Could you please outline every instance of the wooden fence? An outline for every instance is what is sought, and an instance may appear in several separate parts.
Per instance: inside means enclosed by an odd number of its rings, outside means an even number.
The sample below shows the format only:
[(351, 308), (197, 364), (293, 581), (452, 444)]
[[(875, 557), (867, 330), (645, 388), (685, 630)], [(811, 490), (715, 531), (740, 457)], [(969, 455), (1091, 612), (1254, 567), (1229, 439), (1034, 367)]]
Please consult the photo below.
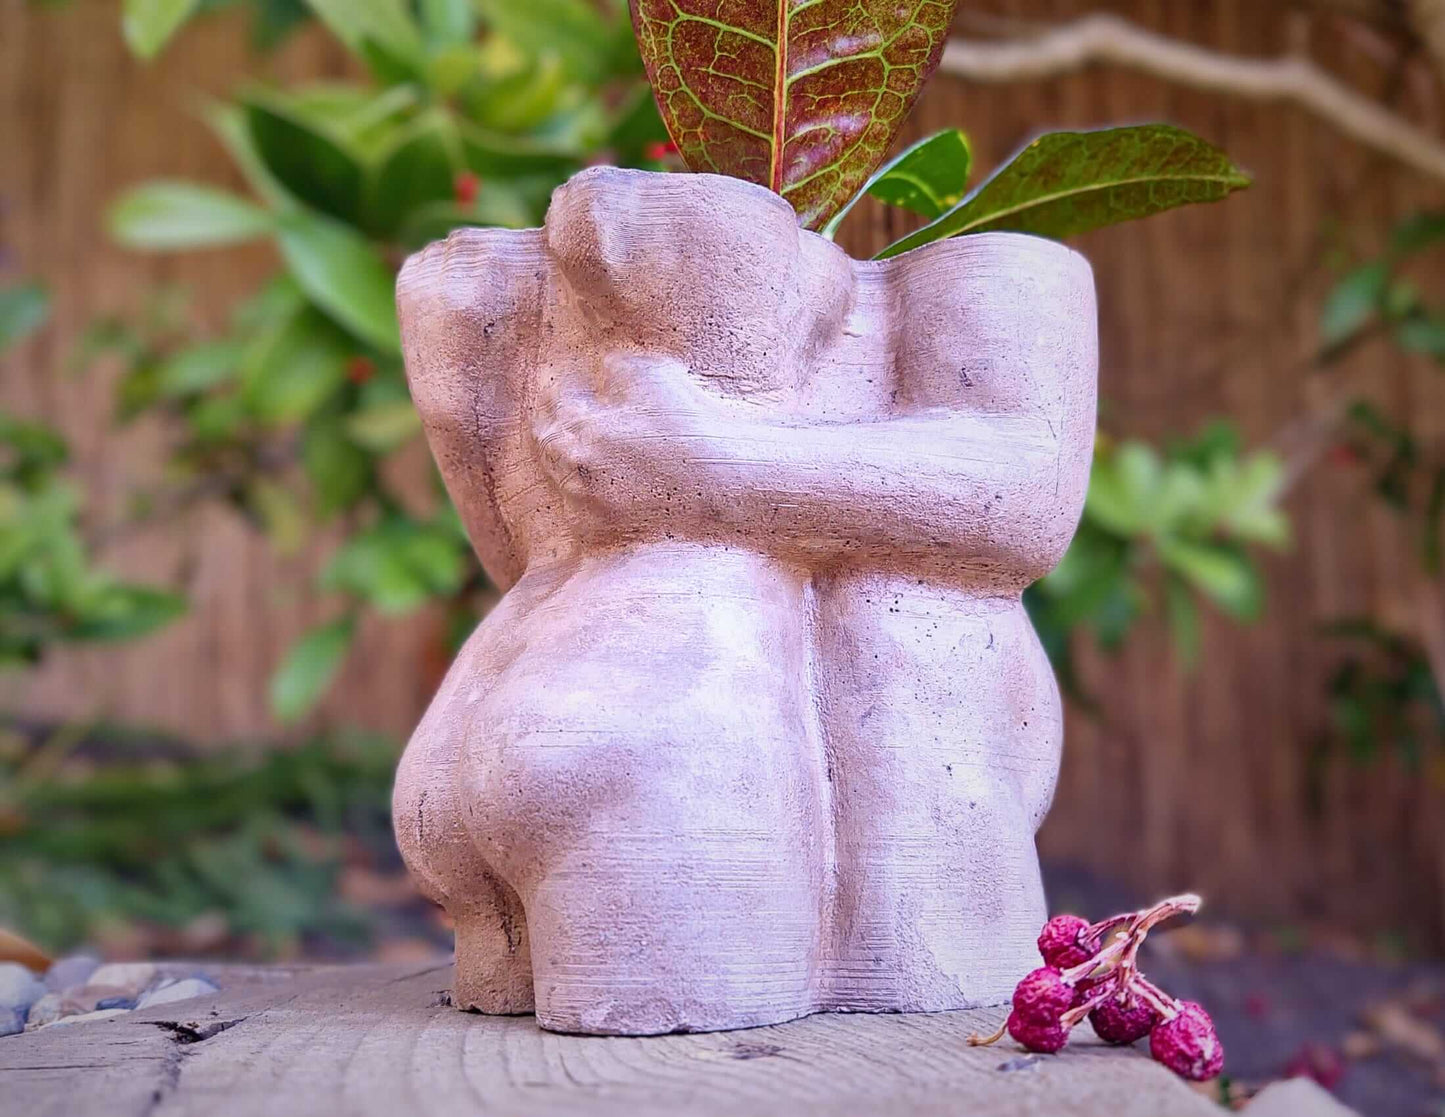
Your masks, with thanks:
[[(1413, 558), (1403, 530), (1351, 470), (1315, 469), (1289, 500), (1298, 535), (1292, 553), (1270, 561), (1267, 617), (1248, 629), (1211, 617), (1197, 670), (1181, 670), (1159, 625), (1146, 623), (1120, 658), (1086, 655), (1083, 678), (1105, 699), (1106, 723), (1071, 713), (1062, 787), (1042, 839), (1044, 848), (1150, 890), (1198, 888), (1222, 907), (1268, 920), (1335, 919), (1445, 942), (1445, 832), (1439, 776), (1386, 760), (1365, 768), (1311, 762), (1327, 716), (1324, 688), (1337, 648), (1317, 631), (1328, 618), (1389, 608)], [(990, 166), (1040, 128), (1170, 119), (1218, 141), (1258, 176), (1256, 188), (1232, 201), (1089, 236), (1081, 245), (1096, 265), (1102, 314), (1104, 429), (1153, 437), (1189, 432), (1210, 415), (1232, 415), (1252, 442), (1273, 438), (1318, 395), (1317, 377), (1306, 372), (1322, 281), (1299, 278), (1336, 217), (1370, 241), (1411, 208), (1440, 202), (1439, 187), (1379, 160), (1300, 112), (1191, 93), (1114, 70), (1051, 81), (987, 89), (938, 79), (908, 126), (911, 136), (959, 123), (973, 136), (981, 166)], [(78, 476), (113, 509), (155, 467), (158, 431), (112, 428), (109, 375), (74, 378), (63, 371), (79, 330), (97, 313), (136, 308), (142, 292), (161, 281), (188, 285), (202, 319), (214, 322), (274, 264), (267, 248), (163, 259), (127, 255), (105, 242), (100, 213), (118, 188), (151, 176), (198, 177), (239, 186), (194, 110), (199, 100), (258, 72), (282, 79), (343, 74), (346, 58), (320, 34), (306, 34), (270, 60), (251, 56), (238, 20), (229, 16), (192, 27), (155, 67), (139, 67), (122, 49), (114, 4), (88, 1), (57, 8), (0, 0), (0, 234), (6, 277), (39, 274), (58, 296), (55, 325), (4, 361), (0, 407), (61, 423), (79, 451)], [(328, 609), (309, 583), (326, 540), (298, 556), (280, 559), (225, 512), (213, 512), (165, 538), (142, 534), (116, 542), (106, 558), (124, 573), (187, 585), (196, 607), (184, 623), (123, 653), (68, 652), (36, 676), (5, 680), (0, 700), (45, 717), (105, 716), (164, 727), (204, 740), (275, 737), (265, 710), (265, 680), (284, 647)], [(435, 617), (370, 625), (321, 718), (405, 735), (437, 681)], [(1105, 7), (1153, 28), (1221, 50), (1264, 55), (1287, 47), (1287, 5), (1247, 0), (1132, 0), (1106, 5), (1060, 0), (979, 0), (969, 9), (1027, 21), (1055, 21)], [(1340, 374), (1427, 436), (1445, 434), (1445, 378), (1384, 348), (1365, 350)], [(1383, 93), (1385, 74), (1323, 24), (1316, 54), (1367, 92)], [(890, 239), (890, 216), (878, 211), (856, 225), (845, 243), (860, 254)]]

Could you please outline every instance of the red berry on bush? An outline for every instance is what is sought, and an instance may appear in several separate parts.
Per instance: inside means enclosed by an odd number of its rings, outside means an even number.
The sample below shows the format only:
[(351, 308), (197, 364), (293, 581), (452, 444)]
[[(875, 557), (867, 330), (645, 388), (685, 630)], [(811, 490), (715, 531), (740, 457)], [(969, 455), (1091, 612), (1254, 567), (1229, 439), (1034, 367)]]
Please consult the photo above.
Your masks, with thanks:
[(1067, 1042), (1067, 1032), (1057, 1019), (1044, 1023), (1033, 1022), (1024, 1018), (1016, 1011), (1010, 1014), (1007, 1023), (1008, 1034), (1029, 1051), (1043, 1053), (1054, 1053), (1062, 1049)]
[(679, 149), (676, 144), (670, 141), (664, 142), (660, 141), (647, 144), (644, 153), (648, 159), (659, 162), (664, 161), (670, 156), (678, 153)]
[(1118, 996), (1110, 996), (1090, 1013), (1089, 1019), (1099, 1037), (1109, 1044), (1128, 1045), (1150, 1034), (1158, 1022), (1157, 1013), (1132, 993), (1125, 993), (1122, 1002)]
[(480, 178), (474, 173), (469, 171), (463, 171), (457, 173), (454, 179), (454, 196), (457, 204), (464, 207), (474, 206), (478, 198), (481, 182)]
[(1062, 1015), (1073, 1006), (1075, 995), (1074, 988), (1064, 982), (1061, 973), (1057, 968), (1047, 966), (1032, 971), (1021, 980), (1016, 987), (1012, 1001), (1014, 1012), (1021, 1020), (1040, 1024), (1057, 1023)]
[(1154, 1058), (1182, 1077), (1194, 1081), (1205, 1081), (1218, 1075), (1223, 1067), (1224, 1052), (1211, 1018), (1203, 1007), (1194, 1002), (1183, 1001), (1177, 1016), (1156, 1026), (1151, 1034), (1150, 1050)]
[(1099, 951), (1096, 945), (1086, 945), (1086, 937), (1091, 924), (1077, 915), (1065, 914), (1053, 917), (1044, 926), (1038, 940), (1038, 948), (1046, 964), (1062, 970), (1078, 966), (1092, 958)]

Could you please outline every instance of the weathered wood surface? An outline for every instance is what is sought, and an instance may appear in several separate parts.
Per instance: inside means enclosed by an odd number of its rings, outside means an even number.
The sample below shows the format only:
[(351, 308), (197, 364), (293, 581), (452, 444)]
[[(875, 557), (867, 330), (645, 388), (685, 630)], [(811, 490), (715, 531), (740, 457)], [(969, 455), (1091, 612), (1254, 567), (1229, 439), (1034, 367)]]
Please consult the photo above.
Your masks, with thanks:
[[(1399, 589), (1416, 559), (1409, 538), (1357, 469), (1318, 469), (1290, 500), (1300, 540), (1291, 554), (1269, 559), (1269, 610), (1254, 628), (1208, 616), (1201, 667), (1186, 674), (1152, 619), (1118, 661), (1089, 656), (1084, 681), (1103, 698), (1108, 724), (1071, 714), (1059, 795), (1041, 839), (1045, 854), (1085, 861), (1156, 896), (1189, 887), (1209, 895), (1212, 909), (1294, 921), (1317, 914), (1375, 930), (1414, 927), (1445, 943), (1445, 815), (1439, 783), (1402, 764), (1316, 768), (1311, 757), (1329, 715), (1323, 692), (1338, 646), (1318, 634), (1325, 619), (1401, 607)], [(1305, 368), (1327, 272), (1296, 284), (1334, 215), (1361, 252), (1375, 248), (1388, 223), (1419, 205), (1439, 205), (1438, 189), (1367, 154), (1303, 113), (1179, 90), (1163, 82), (1105, 68), (1055, 81), (983, 88), (940, 77), (922, 97), (905, 139), (961, 123), (974, 139), (979, 168), (989, 168), (1038, 129), (1168, 118), (1221, 143), (1256, 176), (1256, 187), (1223, 205), (1186, 210), (1099, 233), (1080, 242), (1096, 269), (1101, 314), (1103, 430), (1154, 438), (1191, 431), (1209, 414), (1232, 414), (1251, 443), (1270, 439), (1323, 387)], [(58, 295), (56, 325), (0, 361), (0, 407), (61, 423), (77, 444), (79, 477), (118, 510), (128, 489), (154, 476), (154, 430), (112, 430), (108, 379), (64, 376), (66, 357), (89, 317), (139, 305), (142, 292), (159, 280), (189, 285), (203, 321), (213, 325), (275, 265), (266, 247), (161, 258), (123, 252), (107, 242), (99, 214), (119, 188), (150, 176), (191, 177), (240, 186), (192, 107), (258, 73), (283, 81), (340, 75), (348, 64), (324, 34), (306, 33), (270, 61), (248, 55), (241, 12), (198, 22), (149, 68), (126, 57), (113, 6), (0, 0), (0, 235), (10, 275), (41, 275)], [(277, 732), (266, 716), (266, 678), (290, 640), (328, 612), (309, 582), (328, 541), (290, 559), (277, 558), (233, 516), (221, 511), (167, 537), (137, 535), (111, 549), (106, 559), (131, 575), (185, 583), (197, 603), (187, 620), (134, 648), (66, 653), (40, 676), (13, 677), (0, 698), (44, 717), (107, 715), (217, 741)], [(1291, 4), (1253, 0), (969, 0), (964, 13), (1044, 23), (1105, 9), (1193, 43), (1252, 56), (1290, 49)], [(326, 718), (405, 735), (436, 688), (441, 623), (426, 617), (364, 625), (360, 649), (326, 702)], [(1383, 344), (1367, 346), (1331, 375), (1415, 424), (1423, 439), (1445, 435), (1445, 376)], [(1332, 23), (1315, 22), (1309, 47), (1321, 62), (1372, 96), (1387, 91), (1391, 74)], [(898, 216), (866, 206), (843, 240), (858, 255), (903, 232)], [(1421, 281), (1439, 290), (1438, 270)], [(1420, 109), (1412, 89), (1403, 109)]]
[(970, 1049), (964, 1039), (997, 1023), (1002, 1010), (903, 1016), (827, 1015), (746, 1031), (644, 1038), (578, 1037), (544, 1033), (531, 1016), (493, 1017), (461, 1013), (446, 1002), (451, 966), (321, 968), (278, 983), (261, 972), (242, 980), (227, 974), (228, 989), (215, 997), (0, 1040), (0, 1112), (10, 1117), (328, 1117), (596, 1115), (718, 1117), (786, 1117), (905, 1114), (993, 1117), (1215, 1117), (1219, 1108), (1134, 1050), (1108, 1048), (1089, 1037), (1055, 1057), (1025, 1057), (1012, 1044)]

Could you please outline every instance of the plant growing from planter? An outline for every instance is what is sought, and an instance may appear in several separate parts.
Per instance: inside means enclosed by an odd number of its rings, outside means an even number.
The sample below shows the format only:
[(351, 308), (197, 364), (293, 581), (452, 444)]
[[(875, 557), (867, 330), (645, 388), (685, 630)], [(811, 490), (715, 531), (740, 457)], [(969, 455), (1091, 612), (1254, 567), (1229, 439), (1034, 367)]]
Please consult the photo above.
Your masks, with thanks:
[[(165, 482), (135, 493), (130, 514), (157, 523), (221, 502), (285, 553), (295, 552), (326, 527), (329, 553), (316, 587), (335, 605), (319, 625), (300, 635), (272, 680), (272, 708), (284, 722), (309, 714), (342, 669), (365, 617), (394, 618), (426, 610), (439, 618), (428, 663), (444, 664), (495, 595), (454, 515), (395, 483), (421, 432), (403, 378), (391, 287), (404, 254), (458, 226), (538, 224), (554, 187), (591, 162), (658, 170), (680, 166), (644, 77), (625, 3), (563, 0), (523, 6), (500, 0), (430, 0), (413, 11), (394, 0), (349, 4), (309, 0), (309, 6), (371, 75), (369, 80), (241, 90), (205, 113), (256, 201), (200, 184), (164, 180), (128, 190), (111, 212), (113, 232), (128, 247), (167, 252), (221, 247), (263, 237), (274, 242), (283, 267), (273, 282), (240, 305), (229, 323), (200, 330), (102, 320), (84, 346), (122, 357), (117, 421), (157, 416), (172, 437)], [(1187, 655), (1195, 644), (1197, 601), (1211, 601), (1235, 616), (1253, 617), (1261, 591), (1247, 549), (1259, 540), (1234, 525), (1269, 508), (1279, 477), (1262, 454), (1245, 460), (1236, 443), (1211, 437), (1208, 452), (1139, 474), (1147, 446), (1102, 447), (1100, 476), (1140, 481), (1085, 509), (1083, 530), (1060, 570), (1024, 597), (1059, 673), (1068, 681), (1070, 634), (1086, 625), (1111, 645), (1161, 589), (1170, 623)], [(962, 199), (971, 161), (963, 133), (951, 129), (918, 145), (877, 176), (867, 194), (933, 219)], [(1137, 158), (1105, 174), (1077, 165), (1070, 198), (1099, 217), (1154, 177), (1153, 194), (1205, 189), (1212, 174), (1184, 141), (1179, 165), (1162, 171)], [(159, 50), (190, 10), (176, 5), (128, 5), (126, 35), (143, 56)], [(1138, 506), (1154, 483), (1196, 491), (1185, 471), (1203, 477), (1202, 508), (1177, 510), (1164, 524)], [(996, 188), (965, 215), (969, 228), (991, 213), (1004, 195)], [(262, 37), (278, 34), (274, 6), (259, 5), (255, 25)], [(1137, 150), (1150, 134), (1126, 131), (1114, 137)], [(1080, 151), (1067, 137), (1048, 141), (1053, 152)], [(1029, 177), (1002, 184), (1025, 197)], [(1024, 208), (1031, 220), (1046, 212), (1036, 199)], [(835, 234), (846, 207), (820, 230)], [(1156, 567), (1169, 573), (1160, 587), (1147, 574)]]
[[(1004, 1003), (1018, 975), (1032, 968), (1044, 907), (1032, 837), (1052, 797), (1062, 736), (1058, 689), (1019, 595), (1059, 561), (1080, 517), (1092, 453), (1097, 358), (1092, 273), (1083, 258), (1048, 238), (1227, 194), (1247, 181), (1216, 148), (1168, 126), (1046, 136), (966, 197), (967, 147), (956, 132), (933, 137), (879, 169), (903, 118), (938, 61), (953, 12), (951, 4), (634, 1), (633, 26), (673, 144), (694, 176), (591, 167), (555, 192), (541, 230), (462, 230), (411, 258), (397, 283), (408, 382), (448, 489), (502, 601), (465, 645), (402, 760), (395, 792), (396, 834), (412, 872), (457, 923), (457, 1004), (494, 1013), (535, 1009), (544, 1028), (630, 1034), (752, 1026), (821, 1011), (925, 1011)], [(853, 261), (825, 237), (864, 190), (933, 218), (870, 262)]]

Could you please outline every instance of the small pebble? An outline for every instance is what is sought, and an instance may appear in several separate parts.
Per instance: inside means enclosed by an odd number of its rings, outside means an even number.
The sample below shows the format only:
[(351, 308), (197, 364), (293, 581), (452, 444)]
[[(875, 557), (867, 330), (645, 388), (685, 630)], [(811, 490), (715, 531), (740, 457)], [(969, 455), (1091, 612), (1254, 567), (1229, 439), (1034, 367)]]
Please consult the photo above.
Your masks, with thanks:
[(24, 1031), (26, 1018), (24, 1013), (14, 1008), (0, 1008), (0, 1037), (3, 1037), (20, 1033)]
[(106, 985), (89, 985), (84, 987), (65, 991), (62, 995), (61, 1015), (70, 1015), (88, 1013), (96, 1010), (104, 1000), (119, 998), (135, 999), (138, 995), (130, 989)]
[(52, 1028), (107, 1019), (126, 1014), (131, 1010), (123, 1009), (107, 1009), (82, 1014), (63, 1017), (46, 1026)]
[(19, 1012), (22, 1026), (29, 1008), (45, 994), (45, 987), (26, 966), (13, 963), (0, 963), (0, 1010), (9, 1009)]
[(72, 955), (56, 961), (46, 973), (44, 977), (44, 985), (52, 992), (59, 992), (86, 984), (101, 964), (98, 959), (87, 955)]
[(50, 992), (31, 1006), (26, 1025), (27, 1030), (32, 1030), (60, 1019), (63, 1014), (63, 998), (59, 992)]
[(213, 994), (219, 992), (218, 987), (208, 980), (198, 977), (192, 977), (160, 986), (141, 997), (136, 1007), (142, 1009), (158, 1005), (167, 1004)]
[(137, 1001), (134, 997), (122, 996), (111, 996), (97, 1000), (95, 1007), (97, 1011), (111, 1009), (134, 1010), (137, 1006)]
[(113, 963), (101, 966), (87, 979), (87, 986), (103, 986), (129, 992), (133, 995), (137, 996), (153, 984), (157, 976), (157, 968), (151, 963)]

